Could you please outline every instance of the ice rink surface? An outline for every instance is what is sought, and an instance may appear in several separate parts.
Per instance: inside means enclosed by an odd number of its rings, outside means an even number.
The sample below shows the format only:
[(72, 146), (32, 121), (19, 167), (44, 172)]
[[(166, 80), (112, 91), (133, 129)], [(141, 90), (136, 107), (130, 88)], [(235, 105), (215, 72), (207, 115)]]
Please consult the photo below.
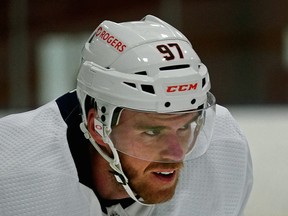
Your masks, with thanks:
[(252, 192), (245, 211), (245, 216), (288, 216), (288, 106), (284, 107), (276, 106), (259, 106), (251, 107), (244, 106), (242, 107), (228, 107), (239, 123), (242, 129), (246, 135), (250, 145), (250, 149), (252, 157), (254, 173), (254, 184)]

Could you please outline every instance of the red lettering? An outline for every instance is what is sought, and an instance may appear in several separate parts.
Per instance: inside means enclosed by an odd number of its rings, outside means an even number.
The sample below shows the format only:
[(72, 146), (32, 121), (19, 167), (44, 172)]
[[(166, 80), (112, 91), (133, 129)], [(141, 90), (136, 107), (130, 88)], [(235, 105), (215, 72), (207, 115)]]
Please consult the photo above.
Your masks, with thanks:
[(107, 38), (107, 42), (113, 46), (111, 43), (113, 41), (114, 37), (114, 36), (109, 35), (108, 40)]
[(95, 32), (95, 36), (100, 38), (105, 41), (117, 50), (117, 51), (122, 52), (124, 51), (127, 46), (120, 41), (116, 38), (114, 37), (116, 36), (112, 35), (108, 32), (104, 30), (103, 29), (101, 25)]
[[(117, 49), (115, 46), (115, 44), (119, 41), (115, 38), (111, 43), (111, 47), (112, 46)], [(114, 38), (114, 37), (113, 36), (113, 38)]]
[(119, 52), (123, 52), (124, 50), (127, 46), (123, 44), (118, 50)]
[(166, 92), (170, 93), (173, 92), (183, 92), (187, 91), (196, 90), (197, 88), (198, 83), (194, 83), (189, 84), (185, 84), (179, 85), (167, 86)]
[(122, 44), (123, 43), (119, 41), (114, 47), (115, 48), (119, 51), (121, 52), (119, 49), (119, 48)]
[(99, 27), (96, 31), (95, 36), (99, 36), (99, 35), (102, 31), (102, 27)]
[(103, 37), (106, 33), (106, 31), (104, 30), (99, 37), (103, 39)]
[(197, 84), (199, 83), (194, 83), (196, 84), (190, 84), (188, 90), (192, 90), (192, 89), (196, 90), (197, 88)]
[(105, 33), (105, 34), (102, 39), (105, 40), (107, 40), (110, 35), (109, 33)]
[(178, 89), (178, 91), (187, 91), (187, 86), (189, 85), (180, 85)]
[(175, 92), (177, 88), (177, 86), (168, 86), (166, 92)]

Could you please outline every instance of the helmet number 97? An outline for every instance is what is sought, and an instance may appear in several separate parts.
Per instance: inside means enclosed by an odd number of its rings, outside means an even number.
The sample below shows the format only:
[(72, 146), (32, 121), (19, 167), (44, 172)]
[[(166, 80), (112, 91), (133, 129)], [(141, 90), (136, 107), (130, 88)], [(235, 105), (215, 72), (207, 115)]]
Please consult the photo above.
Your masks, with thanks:
[(163, 57), (168, 61), (175, 59), (175, 55), (173, 54), (172, 49), (174, 50), (175, 48), (177, 51), (180, 59), (184, 58), (182, 51), (180, 47), (177, 43), (167, 43), (169, 44), (165, 45), (164, 44), (156, 46), (156, 47), (159, 51), (161, 53), (165, 55)]

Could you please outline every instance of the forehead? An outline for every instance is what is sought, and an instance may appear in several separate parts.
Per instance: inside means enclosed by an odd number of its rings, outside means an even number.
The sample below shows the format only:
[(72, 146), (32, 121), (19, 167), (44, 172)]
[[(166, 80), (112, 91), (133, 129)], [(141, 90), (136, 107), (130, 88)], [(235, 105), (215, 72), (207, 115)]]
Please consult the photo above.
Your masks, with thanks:
[(124, 109), (120, 115), (119, 124), (131, 122), (138, 123), (143, 122), (141, 123), (158, 122), (165, 122), (184, 121), (190, 121), (190, 120), (198, 117), (200, 113), (196, 112), (193, 112), (177, 114), (167, 114), (153, 113), (136, 111), (132, 110)]

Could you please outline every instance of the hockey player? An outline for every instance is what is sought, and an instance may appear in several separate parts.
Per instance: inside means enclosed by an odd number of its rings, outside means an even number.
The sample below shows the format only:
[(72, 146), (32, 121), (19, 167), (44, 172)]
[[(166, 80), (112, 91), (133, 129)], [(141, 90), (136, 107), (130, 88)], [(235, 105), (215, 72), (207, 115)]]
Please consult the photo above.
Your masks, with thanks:
[(148, 15), (140, 21), (119, 23), (105, 21), (98, 26), (86, 43), (83, 49), (76, 89), (35, 110), (5, 117), (0, 120), (0, 216), (76, 215), (120, 215), (153, 215), (238, 216), (242, 214), (251, 190), (252, 182), (252, 169), (249, 149), (245, 138), (227, 109), (216, 104), (215, 98), (210, 91), (210, 80), (206, 66), (202, 63), (186, 37), (170, 25), (154, 16)]

